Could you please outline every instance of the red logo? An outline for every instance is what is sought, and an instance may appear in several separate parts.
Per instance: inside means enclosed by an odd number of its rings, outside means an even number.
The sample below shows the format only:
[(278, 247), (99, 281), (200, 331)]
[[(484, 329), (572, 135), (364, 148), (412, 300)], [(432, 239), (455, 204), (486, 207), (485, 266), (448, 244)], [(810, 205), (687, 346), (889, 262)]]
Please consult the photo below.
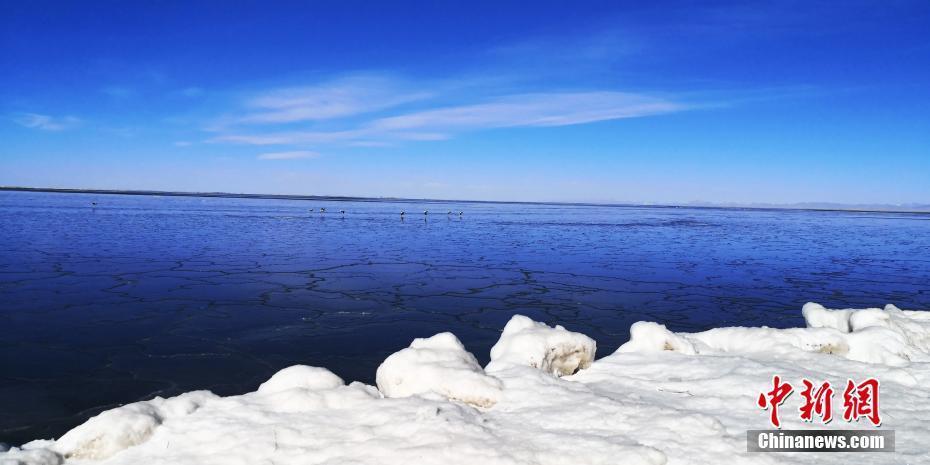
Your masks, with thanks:
[(844, 412), (843, 417), (846, 422), (858, 421), (860, 417), (866, 417), (874, 426), (879, 426), (881, 422), (879, 411), (879, 381), (875, 379), (870, 378), (857, 385), (851, 380), (847, 380), (847, 385), (843, 395), (844, 405)]
[(773, 388), (770, 392), (760, 394), (757, 402), (759, 407), (765, 409), (770, 409), (770, 421), (776, 428), (780, 428), (780, 422), (778, 416), (778, 408), (787, 398), (793, 392), (793, 387), (787, 383), (781, 383), (781, 379), (777, 374), (773, 378)]
[(815, 391), (813, 383), (806, 379), (801, 379), (805, 387), (802, 391), (801, 395), (804, 401), (803, 405), (799, 408), (800, 414), (800, 418), (805, 421), (811, 422), (815, 414), (820, 417), (822, 423), (827, 424), (832, 420), (832, 400), (834, 392), (829, 381), (824, 381)]
[[(848, 380), (843, 395), (843, 419), (848, 422), (857, 421), (861, 418), (866, 418), (875, 426), (881, 426), (881, 420), (879, 410), (879, 381), (873, 378), (869, 378), (857, 385), (853, 380)], [(806, 379), (802, 379), (803, 388), (800, 392), (803, 401), (798, 410), (801, 421), (812, 422), (818, 416), (820, 423), (827, 424), (833, 420), (833, 404), (834, 390), (829, 380), (818, 384)], [(771, 391), (759, 393), (757, 404), (760, 408), (770, 411), (770, 422), (775, 428), (780, 428), (779, 408), (795, 389), (790, 383), (782, 382), (781, 377), (776, 375), (773, 379), (773, 386)]]

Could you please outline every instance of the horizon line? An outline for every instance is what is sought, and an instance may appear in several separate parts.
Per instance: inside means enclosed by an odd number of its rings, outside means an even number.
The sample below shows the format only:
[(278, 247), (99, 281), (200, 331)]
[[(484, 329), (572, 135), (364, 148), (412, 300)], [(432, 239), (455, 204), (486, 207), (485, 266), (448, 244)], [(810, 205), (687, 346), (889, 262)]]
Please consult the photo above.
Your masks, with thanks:
[[(340, 202), (383, 202), (387, 201), (402, 202), (499, 204), (550, 205), (632, 208), (661, 208), (751, 210), (766, 211), (806, 211), (829, 212), (930, 214), (930, 204), (849, 204), (826, 202), (806, 202), (790, 204), (760, 203), (744, 204), (734, 203), (730, 204), (696, 201), (692, 203), (665, 203), (603, 202), (533, 201), (448, 199), (393, 197), (386, 196), (376, 197), (334, 195), (278, 194), (182, 191), (103, 189), (91, 188), (65, 188), (10, 186), (0, 186), (0, 191), (117, 195), (193, 197), (298, 200), (322, 200)], [(818, 208), (817, 204), (825, 205)]]

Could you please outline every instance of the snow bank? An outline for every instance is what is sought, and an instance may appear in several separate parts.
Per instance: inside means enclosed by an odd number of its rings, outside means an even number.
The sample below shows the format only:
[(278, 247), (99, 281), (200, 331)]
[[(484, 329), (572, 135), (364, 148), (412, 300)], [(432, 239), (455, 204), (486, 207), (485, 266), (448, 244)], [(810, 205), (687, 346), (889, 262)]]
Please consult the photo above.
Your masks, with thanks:
[(900, 340), (903, 344), (920, 352), (930, 352), (930, 316), (927, 312), (902, 310), (893, 305), (888, 305), (883, 309), (873, 308), (858, 310), (853, 309), (837, 310), (831, 310), (815, 303), (808, 303), (803, 307), (802, 312), (809, 327), (829, 327), (845, 333), (862, 333), (870, 328), (885, 329), (889, 330), (885, 335)]
[(194, 391), (168, 399), (157, 397), (151, 400), (134, 403), (103, 412), (65, 434), (55, 442), (51, 449), (66, 458), (97, 459), (105, 459), (125, 449), (145, 442), (161, 424), (170, 419), (176, 419), (191, 414), (207, 402), (218, 397), (208, 391)]
[[(0, 464), (98, 464), (102, 465), (235, 464), (507, 464), (575, 465), (580, 464), (844, 464), (849, 462), (930, 464), (930, 313), (896, 309), (830, 310), (809, 303), (803, 310), (809, 328), (721, 328), (698, 333), (674, 333), (655, 323), (636, 323), (631, 329), (631, 340), (612, 354), (591, 364), (595, 346), (581, 335), (519, 317), (510, 321), (495, 348), (489, 376), (451, 333), (418, 340), (387, 358), (378, 371), (378, 389), (359, 383), (348, 384), (322, 368), (298, 366), (282, 370), (253, 393), (221, 398), (202, 391), (132, 404), (100, 414), (56, 441), (36, 441), (0, 454)], [(746, 429), (767, 429), (769, 413), (755, 406), (757, 394), (771, 388), (771, 377), (776, 374), (797, 387), (801, 378), (835, 383), (874, 377), (881, 381), (883, 428), (896, 430), (895, 453), (859, 454), (747, 453)], [(823, 428), (798, 419), (795, 395), (781, 408), (784, 429)], [(869, 425), (835, 420), (829, 427), (875, 429)]]
[(506, 325), (499, 340), (490, 351), (491, 361), (486, 369), (491, 372), (513, 365), (527, 365), (558, 376), (570, 375), (591, 365), (596, 351), (596, 342), (583, 334), (568, 331), (561, 326), (550, 327), (521, 315), (514, 315)]
[(64, 463), (64, 458), (59, 454), (47, 449), (39, 447), (39, 444), (34, 444), (34, 448), (25, 450), (16, 449), (16, 448), (5, 453), (0, 453), (0, 465), (59, 465)]
[(905, 367), (912, 360), (929, 361), (927, 354), (930, 350), (930, 313), (901, 310), (891, 304), (885, 308), (830, 310), (818, 304), (808, 303), (801, 309), (808, 327), (787, 329), (731, 327), (714, 329), (700, 333), (676, 335), (657, 323), (639, 322), (631, 326), (631, 340), (618, 349), (618, 353), (671, 351), (686, 354), (699, 354), (708, 355), (725, 353), (766, 354), (797, 358), (798, 351), (838, 355), (854, 361)]
[(376, 382), (380, 391), (387, 397), (406, 397), (431, 393), (450, 399), (481, 407), (489, 407), (495, 404), (500, 396), (502, 385), (499, 380), (486, 374), (472, 354), (466, 351), (462, 343), (451, 333), (445, 332), (423, 339), (415, 339), (409, 347), (389, 356), (377, 369)]

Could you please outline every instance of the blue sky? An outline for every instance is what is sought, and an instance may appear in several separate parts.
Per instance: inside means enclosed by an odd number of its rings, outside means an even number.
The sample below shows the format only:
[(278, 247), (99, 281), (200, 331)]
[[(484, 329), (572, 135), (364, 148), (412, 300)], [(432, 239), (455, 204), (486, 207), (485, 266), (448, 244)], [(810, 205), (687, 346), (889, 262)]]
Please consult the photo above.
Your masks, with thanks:
[(684, 203), (692, 201), (751, 203), (755, 202), (930, 203), (930, 3), (923, 1), (859, 2), (499, 2), (6, 2), (0, 11), (0, 185), (512, 200)]

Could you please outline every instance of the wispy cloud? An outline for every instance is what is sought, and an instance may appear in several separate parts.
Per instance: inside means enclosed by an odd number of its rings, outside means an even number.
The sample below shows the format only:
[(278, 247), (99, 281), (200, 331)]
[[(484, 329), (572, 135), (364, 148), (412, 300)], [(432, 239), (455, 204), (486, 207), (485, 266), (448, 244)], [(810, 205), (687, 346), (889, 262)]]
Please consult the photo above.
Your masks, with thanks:
[(577, 77), (582, 69), (585, 74), (598, 71), (609, 71), (609, 65), (642, 51), (643, 45), (637, 35), (622, 29), (609, 29), (570, 37), (558, 36), (531, 37), (524, 40), (502, 44), (487, 51), (491, 66), (500, 66), (510, 69), (517, 68), (527, 72), (544, 73), (548, 76), (570, 74)]
[(203, 95), (205, 91), (202, 88), (194, 86), (183, 88), (175, 92), (177, 95), (190, 98), (198, 97)]
[(349, 141), (363, 136), (362, 131), (335, 131), (331, 132), (317, 131), (302, 131), (276, 132), (265, 134), (228, 134), (215, 137), (209, 140), (209, 142), (226, 142), (253, 145), (274, 145), (297, 144), (323, 144), (344, 141)]
[(379, 119), (370, 124), (372, 128), (386, 130), (416, 130), (432, 132), (450, 132), (507, 127), (562, 126), (625, 118), (641, 117), (682, 110), (683, 105), (657, 98), (636, 94), (616, 92), (585, 92), (581, 93), (543, 93), (507, 96), (487, 103), (442, 108)]
[[(483, 55), (485, 66), (478, 71), (459, 73), (455, 78), (427, 79), (373, 72), (341, 76), (305, 85), (267, 89), (242, 97), (238, 110), (232, 110), (208, 125), (207, 130), (216, 134), (208, 142), (310, 148), (322, 146), (363, 147), (392, 146), (403, 142), (451, 139), (464, 133), (503, 128), (568, 126), (628, 118), (639, 118), (697, 108), (678, 99), (649, 92), (633, 92), (610, 85), (617, 80), (596, 78), (579, 83), (577, 74), (605, 76), (618, 57), (628, 55), (639, 49), (639, 45), (627, 35), (609, 31), (603, 33), (578, 37), (568, 41), (542, 38), (499, 47)], [(533, 59), (546, 56), (546, 63), (536, 63)]]
[(262, 160), (289, 160), (298, 159), (315, 158), (319, 156), (319, 153), (311, 151), (288, 151), (284, 152), (277, 152), (265, 153), (258, 155), (257, 159)]
[(311, 86), (276, 89), (265, 92), (249, 101), (248, 106), (255, 110), (238, 119), (237, 123), (287, 123), (305, 121), (315, 121), (331, 119), (373, 112), (429, 97), (431, 93), (407, 89), (403, 84), (389, 78), (369, 76), (353, 76)]
[(108, 86), (99, 90), (104, 94), (112, 98), (121, 99), (128, 98), (136, 95), (136, 91), (132, 88), (121, 86)]
[(81, 120), (73, 116), (55, 117), (48, 115), (33, 113), (24, 113), (14, 116), (13, 121), (22, 126), (29, 128), (50, 131), (58, 131), (68, 129), (76, 126), (80, 124)]
[(666, 99), (638, 94), (605, 91), (596, 92), (539, 93), (510, 95), (487, 100), (479, 104), (456, 105), (405, 112), (393, 116), (370, 119), (357, 124), (351, 129), (337, 130), (279, 131), (256, 134), (227, 134), (215, 137), (211, 141), (256, 145), (325, 144), (342, 143), (355, 146), (376, 146), (398, 141), (420, 141), (449, 139), (460, 133), (507, 127), (541, 127), (564, 126), (618, 119), (642, 117), (685, 110), (687, 106)]

